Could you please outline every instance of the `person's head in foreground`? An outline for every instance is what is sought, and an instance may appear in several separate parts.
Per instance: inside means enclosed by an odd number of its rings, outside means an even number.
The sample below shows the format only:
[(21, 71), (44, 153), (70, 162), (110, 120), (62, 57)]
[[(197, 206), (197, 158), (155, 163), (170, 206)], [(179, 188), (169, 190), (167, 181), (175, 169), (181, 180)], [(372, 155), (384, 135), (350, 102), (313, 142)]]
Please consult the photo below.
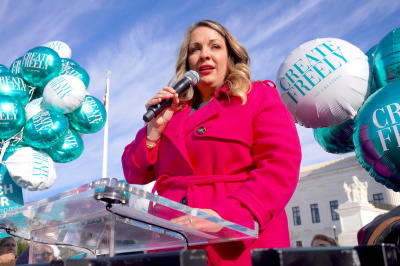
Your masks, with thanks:
[(339, 246), (338, 242), (334, 239), (328, 236), (321, 234), (316, 234), (313, 238), (311, 242), (311, 246), (314, 247), (326, 247), (335, 246)]
[(48, 245), (38, 244), (34, 249), (34, 261), (37, 262), (49, 262), (53, 260), (54, 259), (59, 259), (59, 251), (57, 247), (53, 245)]
[(15, 239), (12, 237), (7, 237), (0, 239), (0, 263), (7, 263), (11, 261), (14, 261), (16, 257), (17, 245)]

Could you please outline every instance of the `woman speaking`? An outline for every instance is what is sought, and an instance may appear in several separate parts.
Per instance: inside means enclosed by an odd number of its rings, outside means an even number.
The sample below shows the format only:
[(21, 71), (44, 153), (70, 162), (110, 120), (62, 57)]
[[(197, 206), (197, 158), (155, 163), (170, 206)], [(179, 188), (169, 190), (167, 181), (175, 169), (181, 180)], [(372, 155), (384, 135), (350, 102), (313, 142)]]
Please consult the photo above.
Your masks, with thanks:
[[(134, 141), (125, 148), (122, 159), (125, 178), (131, 184), (145, 184), (156, 180), (154, 189), (159, 195), (219, 217), (252, 228), (255, 220), (259, 225), (259, 238), (252, 241), (238, 241), (204, 246), (208, 255), (209, 265), (251, 265), (251, 250), (255, 248), (289, 247), (290, 243), (286, 213), (284, 209), (294, 192), (298, 181), (301, 156), (300, 144), (293, 119), (280, 98), (273, 82), (269, 81), (252, 81), (249, 68), (250, 59), (246, 50), (225, 27), (211, 20), (203, 20), (191, 26), (186, 33), (180, 49), (176, 67), (175, 80), (180, 80), (188, 70), (196, 71), (199, 75), (199, 82), (181, 95), (177, 94), (172, 87), (165, 87), (146, 103), (146, 109), (168, 99), (172, 99), (172, 104), (138, 131)], [(188, 215), (173, 217), (172, 221), (198, 230), (211, 232), (220, 230), (219, 225)]]

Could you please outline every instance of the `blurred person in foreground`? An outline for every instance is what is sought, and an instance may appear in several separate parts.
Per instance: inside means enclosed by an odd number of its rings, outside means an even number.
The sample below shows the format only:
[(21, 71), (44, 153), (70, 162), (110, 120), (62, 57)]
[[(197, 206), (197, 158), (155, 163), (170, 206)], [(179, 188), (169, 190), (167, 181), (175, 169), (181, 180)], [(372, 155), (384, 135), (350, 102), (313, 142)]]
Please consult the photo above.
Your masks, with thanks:
[(57, 246), (53, 245), (41, 244), (36, 244), (34, 247), (33, 261), (36, 263), (41, 263), (50, 262), (53, 260), (61, 259), (60, 256), (60, 252)]
[(16, 258), (17, 244), (14, 238), (12, 237), (5, 237), (0, 239), (0, 266), (16, 265)]
[(324, 247), (339, 246), (339, 243), (334, 239), (328, 236), (321, 234), (315, 234), (311, 242), (311, 247)]
[[(146, 109), (168, 99), (173, 99), (172, 105), (137, 132), (135, 140), (126, 147), (122, 157), (125, 178), (131, 184), (146, 184), (156, 179), (153, 191), (164, 197), (187, 205), (207, 213), (253, 229), (255, 220), (259, 225), (259, 238), (251, 241), (237, 241), (193, 247), (206, 249), (210, 265), (251, 265), (251, 250), (255, 248), (273, 248), (290, 246), (287, 218), (284, 208), (292, 196), (298, 182), (301, 157), (300, 143), (293, 119), (281, 99), (272, 81), (252, 81), (249, 67), (250, 59), (246, 50), (225, 27), (214, 21), (204, 20), (191, 26), (187, 31), (179, 51), (176, 67), (175, 82), (179, 81), (187, 71), (192, 70), (198, 72), (200, 78), (198, 83), (186, 92), (179, 96), (172, 87), (164, 87), (145, 104)], [(218, 225), (190, 215), (179, 216), (160, 205), (149, 207), (149, 212), (163, 218), (188, 227), (207, 232), (218, 232), (222, 227)]]

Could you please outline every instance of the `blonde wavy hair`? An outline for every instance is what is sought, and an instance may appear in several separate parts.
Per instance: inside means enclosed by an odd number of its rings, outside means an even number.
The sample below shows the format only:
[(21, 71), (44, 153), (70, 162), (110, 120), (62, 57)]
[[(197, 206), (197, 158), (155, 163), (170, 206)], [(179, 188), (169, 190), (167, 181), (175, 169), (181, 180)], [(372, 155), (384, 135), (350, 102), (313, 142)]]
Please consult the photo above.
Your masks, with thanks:
[[(226, 96), (229, 97), (229, 95), (240, 97), (244, 105), (247, 100), (247, 94), (251, 86), (251, 74), (249, 68), (250, 62), (250, 58), (247, 51), (225, 27), (215, 21), (209, 20), (202, 20), (189, 27), (184, 36), (183, 42), (178, 50), (178, 57), (176, 65), (176, 74), (170, 83), (172, 84), (181, 79), (189, 69), (188, 56), (189, 50), (190, 36), (194, 30), (200, 27), (207, 27), (212, 29), (219, 33), (224, 38), (228, 51), (228, 67), (224, 82), (221, 86), (225, 86), (229, 88)], [(196, 88), (192, 87), (179, 97), (181, 101), (185, 102), (199, 99), (200, 95)]]

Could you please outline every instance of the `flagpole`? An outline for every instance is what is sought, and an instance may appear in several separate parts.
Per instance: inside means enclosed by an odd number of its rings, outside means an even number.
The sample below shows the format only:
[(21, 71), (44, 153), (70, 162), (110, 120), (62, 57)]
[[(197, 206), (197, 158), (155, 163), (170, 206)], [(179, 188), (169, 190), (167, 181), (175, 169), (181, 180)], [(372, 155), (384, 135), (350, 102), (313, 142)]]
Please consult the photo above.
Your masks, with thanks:
[(102, 178), (106, 178), (108, 177), (107, 173), (108, 159), (108, 130), (109, 110), (109, 77), (111, 73), (111, 69), (107, 71), (106, 85), (106, 89), (104, 97), (104, 104), (107, 116), (106, 122), (104, 126), (104, 133), (103, 152), (103, 157), (102, 174)]

